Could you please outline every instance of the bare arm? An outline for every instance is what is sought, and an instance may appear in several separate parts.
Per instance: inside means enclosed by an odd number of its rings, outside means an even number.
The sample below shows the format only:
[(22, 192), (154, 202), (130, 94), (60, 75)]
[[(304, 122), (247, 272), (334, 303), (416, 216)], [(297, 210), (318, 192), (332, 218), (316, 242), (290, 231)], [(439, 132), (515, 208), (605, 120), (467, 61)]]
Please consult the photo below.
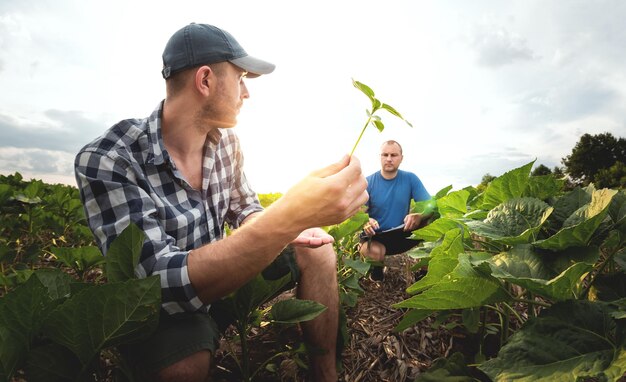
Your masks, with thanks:
[(269, 265), (285, 246), (295, 240), (304, 231), (310, 228), (340, 223), (357, 212), (367, 200), (366, 183), (361, 171), (360, 162), (354, 157), (350, 158), (346, 156), (341, 161), (312, 173), (294, 186), (283, 196), (263, 212), (255, 213), (247, 217), (243, 225), (226, 238), (191, 251), (188, 260), (188, 273), (192, 284), (201, 300), (207, 304), (237, 289)]

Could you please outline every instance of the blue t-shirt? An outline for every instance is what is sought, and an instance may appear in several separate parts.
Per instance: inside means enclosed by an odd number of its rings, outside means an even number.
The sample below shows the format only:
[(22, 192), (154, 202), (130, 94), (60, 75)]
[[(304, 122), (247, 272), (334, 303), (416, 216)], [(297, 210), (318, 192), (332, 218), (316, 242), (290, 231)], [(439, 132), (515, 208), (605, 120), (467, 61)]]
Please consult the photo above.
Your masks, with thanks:
[(431, 197), (418, 177), (414, 174), (406, 171), (399, 170), (395, 178), (388, 180), (383, 177), (379, 171), (367, 177), (369, 198), (367, 204), (369, 216), (377, 220), (379, 224), (379, 231), (385, 230), (396, 227), (404, 223), (404, 219), (410, 209), (411, 199), (418, 201), (427, 200)]

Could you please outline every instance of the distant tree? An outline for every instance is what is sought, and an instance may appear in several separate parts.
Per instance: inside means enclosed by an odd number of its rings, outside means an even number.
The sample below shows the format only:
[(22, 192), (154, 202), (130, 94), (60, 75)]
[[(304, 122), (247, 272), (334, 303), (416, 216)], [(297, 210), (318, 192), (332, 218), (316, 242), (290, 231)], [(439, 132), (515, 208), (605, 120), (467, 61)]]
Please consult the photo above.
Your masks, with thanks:
[(565, 176), (565, 173), (563, 167), (555, 166), (552, 172), (556, 177), (561, 178)]
[(482, 178), (481, 182), (476, 188), (479, 193), (485, 190), (491, 181), (495, 179), (496, 177), (488, 173), (486, 173)]
[(618, 161), (607, 169), (601, 169), (598, 173), (594, 178), (594, 183), (597, 187), (602, 188), (620, 188), (622, 189), (626, 188), (626, 165), (622, 162)]
[[(587, 185), (592, 182), (595, 183), (595, 177), (599, 174), (601, 170), (607, 170), (613, 166), (616, 162), (626, 163), (626, 139), (622, 138), (616, 138), (610, 133), (604, 133), (595, 135), (584, 134), (580, 139), (573, 149), (571, 154), (562, 159), (566, 172), (570, 177), (574, 183), (581, 185)], [(619, 179), (606, 183), (618, 183)], [(603, 173), (603, 182), (605, 176), (610, 175)]]
[(538, 166), (531, 172), (531, 176), (537, 176), (548, 175), (553, 174), (551, 170), (546, 166), (542, 164), (541, 164)]

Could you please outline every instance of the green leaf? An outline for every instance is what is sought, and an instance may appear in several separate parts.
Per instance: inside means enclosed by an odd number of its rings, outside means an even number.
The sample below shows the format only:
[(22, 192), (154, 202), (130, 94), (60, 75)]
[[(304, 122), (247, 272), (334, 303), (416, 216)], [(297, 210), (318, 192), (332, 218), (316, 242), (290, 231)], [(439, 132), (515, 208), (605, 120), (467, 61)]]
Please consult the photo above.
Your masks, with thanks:
[(618, 225), (622, 224), (626, 222), (626, 191), (622, 189), (614, 196), (611, 202), (609, 209), (609, 215), (614, 225)]
[(56, 343), (51, 343), (36, 347), (29, 353), (26, 369), (28, 381), (33, 382), (71, 381), (88, 380), (89, 374), (93, 369), (91, 368), (85, 368), (80, 363), (79, 359), (68, 349)]
[(70, 284), (75, 281), (72, 277), (59, 269), (38, 269), (34, 274), (46, 288), (49, 297), (52, 301), (67, 297), (70, 295)]
[(443, 217), (456, 218), (461, 217), (466, 214), (468, 209), (467, 204), (468, 198), (470, 193), (465, 190), (461, 190), (452, 192), (447, 195), (437, 199), (437, 205), (439, 214)]
[(156, 328), (161, 301), (160, 276), (151, 276), (143, 279), (135, 279), (120, 283), (110, 283), (87, 288), (57, 307), (49, 316), (43, 327), (44, 332), (55, 342), (68, 348), (78, 357), (82, 365), (88, 365), (97, 358), (103, 349), (125, 343), (146, 338)]
[(528, 185), (522, 196), (533, 197), (545, 201), (559, 194), (563, 188), (565, 181), (561, 179), (557, 179), (554, 175), (545, 175), (541, 176), (531, 176), (529, 179)]
[(362, 211), (359, 211), (354, 215), (347, 219), (343, 222), (339, 224), (331, 226), (328, 230), (328, 234), (332, 236), (335, 240), (335, 242), (339, 242), (343, 238), (350, 236), (354, 234), (361, 229), (366, 222), (368, 222), (369, 218), (368, 214)]
[(120, 282), (136, 278), (134, 271), (139, 261), (144, 240), (145, 240), (145, 234), (138, 226), (131, 222), (113, 242), (107, 252), (106, 259), (106, 273), (107, 279), (111, 282)]
[(74, 269), (79, 272), (83, 272), (89, 269), (105, 262), (105, 259), (99, 249), (94, 246), (85, 246), (83, 247), (55, 247), (51, 248), (51, 252), (56, 256), (58, 260), (67, 266)]
[(617, 326), (603, 305), (587, 301), (570, 300), (554, 305), (545, 311), (537, 318), (529, 320), (520, 330), (513, 335), (495, 358), (484, 363), (478, 367), (494, 380), (501, 381), (507, 380), (526, 381), (574, 381), (587, 378), (598, 378), (602, 380), (616, 380), (626, 372), (626, 350), (623, 343), (615, 343)]
[(412, 239), (430, 241), (436, 241), (443, 237), (447, 232), (453, 229), (458, 228), (463, 226), (462, 223), (446, 218), (439, 218), (430, 224), (424, 227), (417, 230), (413, 231), (410, 237)]
[(392, 331), (397, 333), (402, 331), (412, 326), (426, 318), (432, 314), (432, 310), (427, 310), (411, 309), (404, 315), (402, 319), (398, 324)]
[(591, 201), (591, 195), (580, 188), (576, 188), (557, 199), (553, 206), (554, 208), (554, 212), (550, 218), (550, 222), (555, 222), (552, 224), (559, 228), (562, 227), (564, 221), (577, 210), (587, 204)]
[(385, 126), (384, 125), (380, 120), (372, 120), (372, 124), (377, 128), (379, 132), (381, 132), (383, 131)]
[(435, 360), (430, 368), (424, 372), (418, 375), (414, 382), (469, 382), (480, 381), (472, 377), (473, 373), (466, 363), (463, 354), (459, 352), (455, 352), (447, 359), (443, 358), (439, 358)]
[(407, 308), (427, 310), (442, 310), (470, 308), (510, 300), (509, 295), (503, 290), (499, 281), (490, 275), (486, 275), (484, 270), (471, 264), (468, 257), (461, 254), (459, 258), (459, 263), (453, 272), (443, 277), (440, 281), (421, 293), (392, 306), (396, 308)]
[(538, 199), (525, 197), (526, 198), (513, 198), (499, 205), (491, 210), (484, 221), (469, 221), (466, 223), (469, 229), (480, 236), (489, 238), (497, 242), (511, 245), (535, 241), (537, 234), (541, 227), (553, 210), (550, 206)]
[(452, 185), (448, 185), (440, 190), (435, 194), (434, 199), (439, 199), (446, 195), (451, 190), (453, 186)]
[(477, 208), (485, 210), (489, 210), (510, 199), (521, 197), (528, 185), (530, 172), (535, 161), (533, 161), (519, 168), (509, 171), (490, 182), (482, 195), (482, 204)]
[(445, 233), (444, 239), (442, 243), (431, 251), (427, 274), (421, 279), (406, 289), (408, 294), (414, 294), (430, 287), (436, 284), (455, 269), (458, 264), (458, 255), (463, 252), (463, 240), (460, 229), (454, 228)]
[(270, 316), (274, 322), (288, 324), (293, 324), (314, 319), (316, 317), (327, 309), (327, 307), (315, 301), (298, 299), (290, 299), (286, 300), (283, 300), (276, 303), (270, 308)]
[(374, 91), (368, 86), (360, 82), (353, 79), (352, 80), (353, 86), (355, 87), (365, 94), (368, 98), (372, 99), (376, 96), (375, 95)]
[(369, 269), (370, 268), (370, 264), (361, 260), (355, 260), (348, 258), (343, 258), (343, 263), (348, 267), (356, 272), (361, 275), (365, 275)]
[(407, 123), (410, 127), (413, 127), (413, 125), (408, 121), (404, 119), (404, 118), (396, 109), (389, 105), (388, 104), (382, 103), (381, 107), (386, 110), (393, 115), (401, 119)]
[(263, 303), (275, 295), (286, 285), (291, 281), (291, 274), (288, 274), (276, 280), (265, 280), (260, 273), (253, 279), (228, 296), (212, 304), (215, 307), (221, 309), (227, 309), (233, 317), (245, 326), (251, 314)]
[(37, 277), (31, 277), (24, 283), (0, 299), (0, 374), (10, 376), (15, 372), (17, 367), (26, 360), (27, 352), (34, 338), (39, 332), (46, 314), (50, 310), (51, 301), (44, 286)]
[(626, 299), (626, 278), (622, 272), (609, 274), (598, 274), (594, 280), (592, 290), (595, 297), (594, 300), (607, 301), (611, 302)]
[(554, 235), (547, 239), (538, 241), (534, 243), (537, 247), (553, 250), (562, 250), (569, 247), (576, 246), (587, 246), (593, 234), (607, 215), (609, 207), (612, 197), (618, 192), (614, 190), (605, 189), (593, 192), (592, 199), (590, 203), (574, 212), (565, 222), (565, 226), (569, 221), (571, 225), (563, 228)]
[(490, 262), (493, 276), (520, 286), (536, 294), (555, 301), (578, 298), (582, 287), (582, 276), (593, 269), (592, 265), (580, 262), (572, 265), (561, 273), (556, 275), (551, 272), (543, 257), (533, 251), (532, 246), (528, 245), (517, 245), (510, 251), (502, 253), (493, 257)]

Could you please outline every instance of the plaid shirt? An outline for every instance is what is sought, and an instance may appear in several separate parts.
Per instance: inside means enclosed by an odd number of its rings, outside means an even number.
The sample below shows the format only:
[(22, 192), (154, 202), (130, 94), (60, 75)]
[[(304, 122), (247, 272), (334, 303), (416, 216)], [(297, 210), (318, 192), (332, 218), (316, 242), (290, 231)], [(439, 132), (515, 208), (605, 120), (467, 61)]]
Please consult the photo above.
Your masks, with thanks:
[(147, 234), (135, 272), (138, 277), (160, 274), (163, 309), (170, 314), (186, 311), (208, 311), (208, 305), (201, 302), (189, 280), (187, 265), (187, 256), (190, 250), (220, 239), (224, 236), (224, 222), (235, 228), (251, 213), (262, 210), (256, 194), (250, 188), (242, 168), (243, 160), (237, 136), (231, 129), (210, 132), (205, 142), (202, 189), (196, 191), (185, 180), (166, 150), (161, 133), (162, 101), (148, 118), (123, 120), (108, 130), (103, 135), (81, 149), (75, 159), (75, 173), (89, 225), (101, 250), (105, 255), (111, 243), (132, 221)]

